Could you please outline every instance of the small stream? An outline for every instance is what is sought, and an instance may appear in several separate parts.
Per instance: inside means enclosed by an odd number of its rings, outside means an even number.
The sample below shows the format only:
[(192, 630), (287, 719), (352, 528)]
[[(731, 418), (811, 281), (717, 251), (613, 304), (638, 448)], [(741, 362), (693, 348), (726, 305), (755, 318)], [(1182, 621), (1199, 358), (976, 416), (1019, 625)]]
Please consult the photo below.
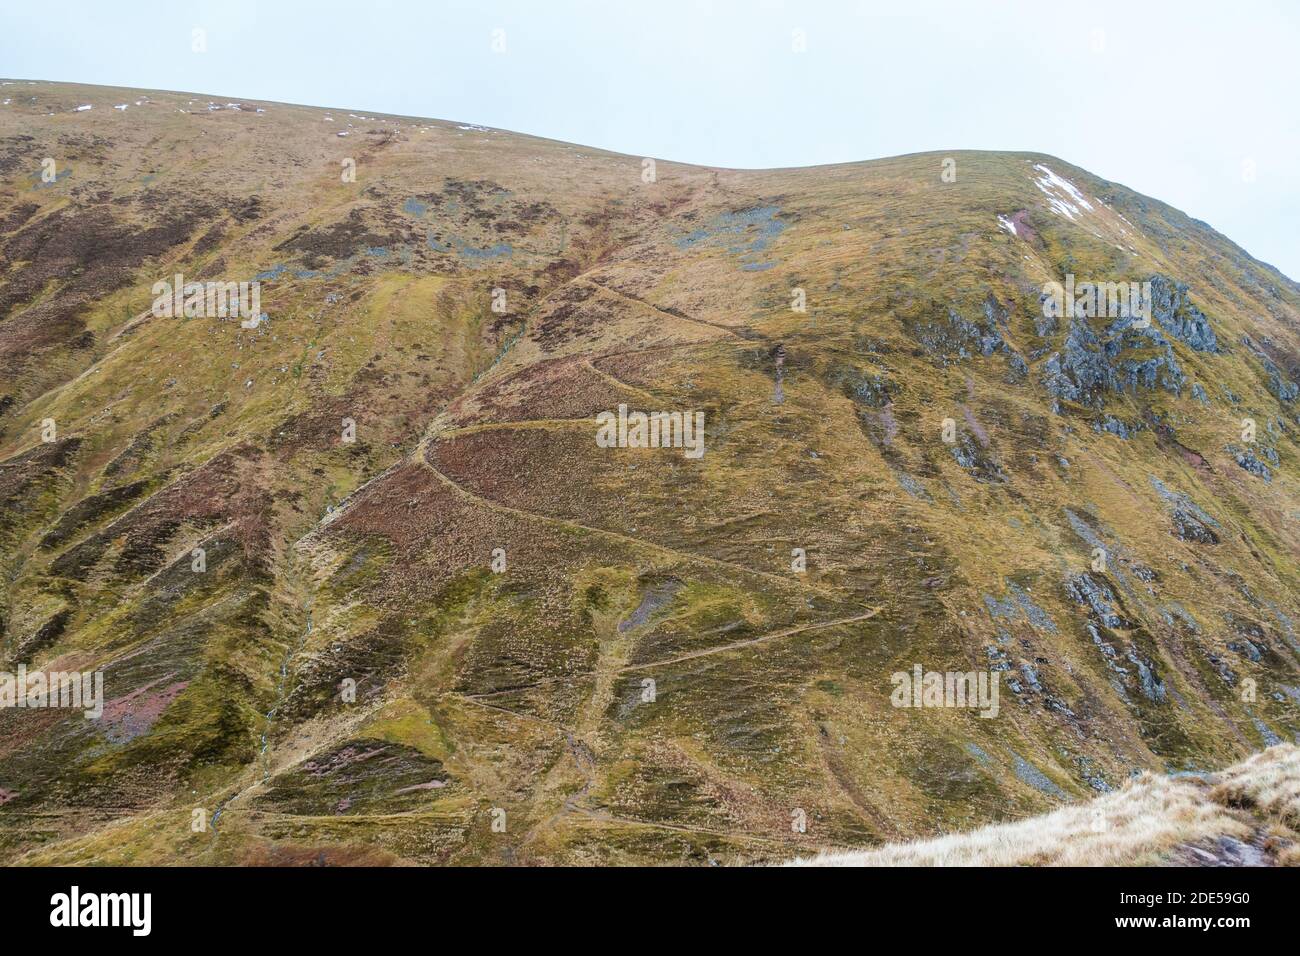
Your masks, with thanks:
[(310, 597), (305, 605), (306, 613), (305, 623), (298, 642), (287, 649), (280, 666), (280, 675), (276, 693), (276, 702), (266, 714), (266, 724), (262, 733), (259, 755), (264, 761), (263, 773), (261, 779), (264, 784), (267, 780), (270, 772), (269, 749), (269, 736), (273, 728), (275, 717), (287, 698), (290, 666), (294, 658), (306, 645), (312, 630), (312, 603)]
[[(290, 669), (294, 659), (305, 646), (311, 634), (313, 626), (312, 610), (313, 597), (310, 589), (302, 587), (300, 581), (295, 581), (295, 589), (307, 595), (303, 604), (306, 616), (298, 641), (287, 648), (280, 665), (274, 705), (265, 714), (266, 723), (260, 738), (259, 758), (263, 763), (260, 783), (266, 783), (270, 774), (270, 737), (276, 716), (288, 697)], [(238, 791), (219, 803), (211, 818), (210, 823), (214, 838), (218, 835), (218, 822), (227, 805), (245, 792), (245, 788)]]

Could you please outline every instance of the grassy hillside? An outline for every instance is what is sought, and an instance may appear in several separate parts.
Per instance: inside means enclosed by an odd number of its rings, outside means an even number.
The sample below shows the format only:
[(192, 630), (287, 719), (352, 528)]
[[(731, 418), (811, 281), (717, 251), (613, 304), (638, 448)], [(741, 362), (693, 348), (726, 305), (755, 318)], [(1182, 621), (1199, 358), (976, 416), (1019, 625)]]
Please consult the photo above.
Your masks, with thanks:
[[(12, 863), (638, 863), (785, 860), (815, 849), (869, 847), (1033, 816), (1121, 788), (1133, 776), (1217, 769), (1300, 732), (1300, 473), (1297, 469), (1300, 287), (1198, 221), (1053, 156), (959, 151), (798, 170), (727, 171), (632, 157), (463, 124), (218, 98), (13, 80), (0, 89), (0, 669), (102, 670), (108, 703), (100, 721), (62, 710), (0, 710), (0, 860)], [(1044, 315), (1041, 288), (1069, 273), (1083, 280), (1152, 282), (1152, 323)], [(265, 321), (154, 317), (152, 286), (179, 273), (192, 281), (259, 281)], [(595, 416), (623, 405), (642, 411), (704, 412), (704, 451), (597, 447)], [(891, 707), (892, 674), (913, 669), (997, 673), (1000, 711)]]

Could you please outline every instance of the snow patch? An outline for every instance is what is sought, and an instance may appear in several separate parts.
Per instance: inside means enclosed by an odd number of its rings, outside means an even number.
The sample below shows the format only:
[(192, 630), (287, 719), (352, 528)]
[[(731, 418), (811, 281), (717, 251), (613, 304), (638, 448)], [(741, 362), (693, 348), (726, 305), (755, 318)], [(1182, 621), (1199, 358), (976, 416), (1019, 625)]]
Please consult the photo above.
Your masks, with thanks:
[(1042, 164), (1035, 164), (1033, 168), (1044, 175), (1035, 179), (1036, 186), (1046, 195), (1053, 210), (1073, 221), (1084, 210), (1091, 212), (1094, 208), (1077, 187)]
[(1019, 236), (1014, 222), (1010, 219), (998, 213), (997, 218), (999, 227), (1007, 231), (1014, 236)]

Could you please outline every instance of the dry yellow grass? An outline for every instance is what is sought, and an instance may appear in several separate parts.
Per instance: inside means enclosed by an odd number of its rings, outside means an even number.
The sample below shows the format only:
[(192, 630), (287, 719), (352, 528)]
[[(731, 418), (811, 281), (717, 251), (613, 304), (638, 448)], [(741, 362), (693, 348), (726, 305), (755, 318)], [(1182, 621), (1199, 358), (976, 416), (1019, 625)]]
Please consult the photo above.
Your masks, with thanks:
[[(1029, 865), (1089, 866), (1155, 864), (1179, 846), (1225, 836), (1245, 840), (1265, 825), (1275, 831), (1300, 822), (1300, 748), (1283, 743), (1220, 772), (1209, 780), (1143, 775), (1116, 792), (1091, 801), (1013, 823), (988, 826), (971, 832), (853, 852), (825, 854), (792, 862), (793, 866), (1006, 866)], [(1300, 858), (1292, 846), (1281, 851), (1279, 862), (1298, 863)]]
[(1222, 772), (1209, 796), (1218, 803), (1239, 808), (1254, 809), (1277, 818), (1284, 824), (1293, 829), (1300, 828), (1300, 748), (1288, 744), (1268, 749)]

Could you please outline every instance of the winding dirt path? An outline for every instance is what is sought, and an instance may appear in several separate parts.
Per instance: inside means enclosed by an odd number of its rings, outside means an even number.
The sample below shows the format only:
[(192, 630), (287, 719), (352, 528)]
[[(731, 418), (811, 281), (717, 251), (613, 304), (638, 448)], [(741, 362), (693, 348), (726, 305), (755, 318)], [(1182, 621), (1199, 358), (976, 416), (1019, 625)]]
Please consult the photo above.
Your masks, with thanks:
[(763, 579), (782, 587), (814, 593), (825, 599), (839, 603), (857, 604), (867, 607), (863, 602), (845, 598), (809, 584), (768, 572), (719, 559), (684, 551), (618, 532), (598, 528), (565, 519), (519, 509), (481, 496), (465, 488), (432, 465), (427, 458), (428, 444), (426, 440), (417, 451), (417, 461), (461, 497), (494, 511), (527, 520), (532, 520), (608, 538), (633, 547), (654, 551), (680, 559)]
[(679, 655), (661, 660), (623, 667), (620, 672), (636, 672), (701, 658), (748, 647), (795, 634), (846, 624), (873, 618), (881, 611), (883, 607), (878, 606), (865, 613), (842, 618), (783, 629), (753, 638)]

